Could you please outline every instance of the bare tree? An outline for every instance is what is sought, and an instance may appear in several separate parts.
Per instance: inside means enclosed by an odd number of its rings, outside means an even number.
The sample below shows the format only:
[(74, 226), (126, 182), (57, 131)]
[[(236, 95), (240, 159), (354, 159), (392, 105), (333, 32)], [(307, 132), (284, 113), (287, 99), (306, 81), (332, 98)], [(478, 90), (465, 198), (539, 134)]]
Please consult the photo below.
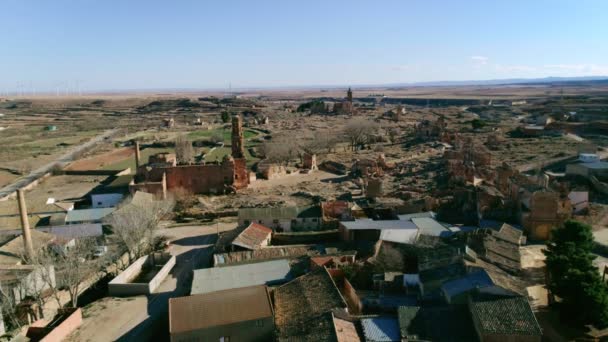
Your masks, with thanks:
[(389, 141), (393, 144), (397, 143), (400, 132), (398, 128), (393, 127), (391, 128), (387, 128), (387, 134), (389, 138)]
[(17, 315), (17, 304), (14, 297), (11, 293), (11, 290), (6, 286), (0, 283), (0, 300), (2, 313), (2, 317), (8, 324), (10, 329), (17, 328), (21, 327), (21, 323)]
[(132, 203), (123, 206), (114, 212), (105, 222), (110, 225), (119, 242), (129, 253), (129, 258), (137, 258), (142, 256), (150, 250), (154, 244), (155, 233), (162, 218), (172, 211), (174, 204), (174, 200), (169, 199), (160, 201), (150, 201), (142, 205), (136, 205)]
[(303, 151), (309, 153), (313, 154), (330, 153), (335, 147), (339, 140), (334, 132), (328, 131), (319, 131), (315, 132), (312, 138), (302, 141), (300, 145)]
[(176, 138), (175, 145), (175, 150), (177, 162), (180, 164), (189, 164), (193, 162), (194, 156), (194, 150), (191, 142), (183, 135), (181, 135)]
[(300, 155), (301, 149), (300, 143), (297, 139), (286, 137), (279, 137), (269, 142), (265, 142), (260, 150), (261, 154), (265, 156), (265, 158), (273, 162), (282, 163), (287, 163), (292, 160), (296, 158)]
[(352, 150), (357, 150), (368, 142), (370, 141), (370, 137), (377, 129), (377, 124), (369, 120), (362, 118), (354, 118), (345, 126), (344, 131), (344, 135), (348, 140), (351, 146)]
[(78, 239), (76, 245), (60, 253), (57, 253), (55, 257), (56, 272), (55, 276), (59, 287), (64, 288), (68, 291), (70, 298), (71, 307), (77, 307), (78, 297), (80, 291), (87, 278), (95, 273), (100, 271), (101, 264), (99, 259), (88, 260), (93, 253), (96, 246), (96, 241), (92, 238), (85, 238), (83, 239)]

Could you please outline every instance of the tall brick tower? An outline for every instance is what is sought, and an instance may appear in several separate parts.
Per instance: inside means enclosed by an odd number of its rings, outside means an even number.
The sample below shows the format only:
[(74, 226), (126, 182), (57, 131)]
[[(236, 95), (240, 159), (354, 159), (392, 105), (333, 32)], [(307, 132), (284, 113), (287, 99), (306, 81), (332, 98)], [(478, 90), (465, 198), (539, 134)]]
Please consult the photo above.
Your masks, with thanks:
[(347, 93), (347, 101), (351, 103), (352, 105), (353, 99), (353, 94), (351, 89), (349, 86)]
[(232, 133), (231, 137), (232, 145), (232, 157), (235, 159), (245, 158), (244, 144), (244, 140), (242, 126), (242, 120), (240, 115), (236, 115), (232, 117)]

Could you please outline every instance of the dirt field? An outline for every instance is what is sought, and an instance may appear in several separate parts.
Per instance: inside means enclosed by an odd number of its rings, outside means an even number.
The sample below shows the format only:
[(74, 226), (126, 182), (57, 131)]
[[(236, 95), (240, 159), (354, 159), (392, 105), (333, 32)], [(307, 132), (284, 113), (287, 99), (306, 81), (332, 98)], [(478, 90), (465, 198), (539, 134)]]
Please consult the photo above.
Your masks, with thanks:
[[(58, 202), (64, 201), (68, 202), (72, 202), (76, 201), (84, 196), (103, 181), (107, 178), (103, 176), (52, 176), (45, 180), (41, 184), (25, 194), (26, 203), (30, 219), (30, 224), (32, 227), (36, 226), (42, 217), (48, 216), (53, 213), (61, 211), (60, 208), (46, 204), (48, 198), (53, 198)], [(6, 201), (0, 201), (0, 229), (17, 229), (21, 227), (19, 216), (18, 204), (16, 199), (10, 199)]]
[(20, 177), (10, 172), (0, 170), (0, 188), (14, 180)]
[(94, 170), (102, 168), (108, 165), (114, 164), (124, 160), (128, 158), (134, 158), (134, 152), (133, 148), (129, 147), (124, 147), (111, 151), (94, 156), (79, 160), (71, 164), (66, 170)]

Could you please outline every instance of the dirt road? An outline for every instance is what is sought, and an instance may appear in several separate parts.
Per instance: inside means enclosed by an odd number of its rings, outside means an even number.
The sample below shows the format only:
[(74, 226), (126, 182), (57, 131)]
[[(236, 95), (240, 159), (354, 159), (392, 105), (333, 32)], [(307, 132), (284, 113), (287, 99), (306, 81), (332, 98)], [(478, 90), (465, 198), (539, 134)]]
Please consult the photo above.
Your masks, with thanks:
[(76, 332), (70, 336), (69, 341), (143, 341), (152, 340), (156, 341), (168, 338), (167, 322), (168, 302), (169, 298), (188, 295), (191, 287), (191, 274), (192, 270), (211, 266), (209, 262), (212, 254), (212, 246), (217, 238), (217, 231), (223, 231), (233, 229), (236, 223), (208, 226), (191, 226), (163, 229), (160, 233), (167, 236), (172, 242), (168, 252), (176, 256), (176, 265), (154, 294), (149, 296), (139, 296), (124, 298), (107, 297), (93, 303), (85, 308), (83, 323)]

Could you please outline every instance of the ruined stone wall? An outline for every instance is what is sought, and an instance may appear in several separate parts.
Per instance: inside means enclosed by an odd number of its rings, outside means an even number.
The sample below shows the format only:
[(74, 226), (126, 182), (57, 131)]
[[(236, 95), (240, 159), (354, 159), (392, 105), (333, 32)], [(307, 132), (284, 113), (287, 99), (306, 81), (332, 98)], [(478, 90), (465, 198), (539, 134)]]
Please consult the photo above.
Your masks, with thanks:
[(248, 172), (245, 158), (240, 158), (238, 159), (234, 159), (234, 168), (233, 175), (234, 173), (233, 185), (235, 189), (242, 189), (247, 187), (249, 183), (249, 176)]
[(306, 169), (313, 170), (317, 170), (318, 168), (317, 166), (316, 155), (314, 154), (305, 153), (303, 159), (303, 168)]
[[(234, 172), (233, 166), (223, 165), (186, 165), (167, 168), (161, 168), (158, 170), (166, 172), (167, 182), (167, 189), (170, 191), (174, 189), (184, 189), (189, 192), (194, 193), (223, 193), (233, 184)], [(244, 178), (247, 178), (245, 174)]]

